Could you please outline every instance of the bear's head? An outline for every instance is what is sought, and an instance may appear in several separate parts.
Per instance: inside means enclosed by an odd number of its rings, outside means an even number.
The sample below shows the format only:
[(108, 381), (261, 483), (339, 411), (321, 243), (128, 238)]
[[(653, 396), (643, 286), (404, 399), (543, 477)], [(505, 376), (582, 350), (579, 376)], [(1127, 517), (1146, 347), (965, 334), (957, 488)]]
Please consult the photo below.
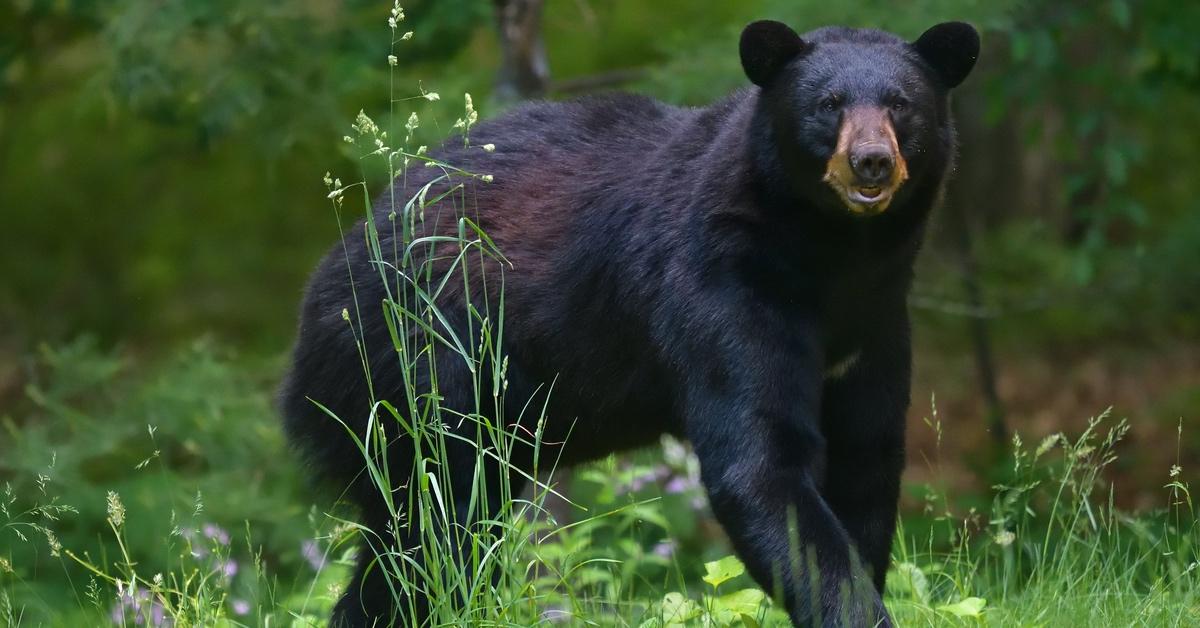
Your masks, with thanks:
[(937, 189), (953, 157), (954, 135), (948, 107), (948, 92), (966, 79), (979, 54), (979, 37), (973, 26), (955, 21), (933, 26), (911, 44), (883, 31), (830, 27), (800, 35), (782, 22), (758, 21), (744, 28), (739, 51), (746, 75), (761, 90), (755, 124), (765, 125), (766, 149), (783, 170), (779, 174), (794, 195), (825, 209), (867, 216), (883, 213), (891, 206), (903, 205), (918, 190)]

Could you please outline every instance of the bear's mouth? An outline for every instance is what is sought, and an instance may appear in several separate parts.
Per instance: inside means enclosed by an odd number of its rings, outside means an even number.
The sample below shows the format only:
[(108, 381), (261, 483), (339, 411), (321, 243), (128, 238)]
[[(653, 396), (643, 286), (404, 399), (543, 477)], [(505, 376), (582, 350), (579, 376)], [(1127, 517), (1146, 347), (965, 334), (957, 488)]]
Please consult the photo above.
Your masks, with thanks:
[(856, 203), (867, 204), (872, 204), (880, 201), (885, 191), (881, 186), (863, 186), (855, 188), (851, 188), (847, 194), (848, 199)]
[(868, 186), (847, 184), (837, 176), (827, 172), (824, 181), (831, 186), (841, 199), (844, 205), (853, 213), (858, 215), (871, 216), (883, 213), (888, 207), (902, 182), (887, 186), (879, 185)]

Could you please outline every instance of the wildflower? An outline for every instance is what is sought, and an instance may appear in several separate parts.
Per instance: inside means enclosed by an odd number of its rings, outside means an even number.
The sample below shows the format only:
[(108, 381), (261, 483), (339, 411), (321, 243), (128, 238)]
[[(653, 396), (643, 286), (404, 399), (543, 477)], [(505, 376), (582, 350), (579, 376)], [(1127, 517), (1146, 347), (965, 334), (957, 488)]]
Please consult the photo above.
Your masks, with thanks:
[(333, 183), (330, 173), (327, 171), (323, 177), (323, 181), (327, 187), (331, 187)]
[(307, 561), (314, 571), (321, 571), (325, 566), (325, 557), (320, 550), (317, 544), (314, 540), (305, 540), (301, 546), (301, 553), (303, 558)]
[(483, 182), (488, 183), (492, 183), (494, 180), (494, 176), (490, 174), (486, 174), (488, 175), (482, 175), (480, 178)]
[(1002, 547), (1009, 547), (1015, 540), (1015, 535), (1012, 531), (1003, 530), (996, 534), (994, 540), (996, 544)]
[(424, 145), (420, 145), (422, 146), (419, 146), (415, 154), (419, 156), (423, 155), (427, 152), (428, 148), (428, 147)]
[(125, 508), (116, 492), (110, 491), (107, 494), (107, 519), (114, 528), (120, 528), (123, 524), (125, 520)]
[(656, 546), (651, 550), (654, 555), (665, 559), (670, 558), (674, 553), (677, 547), (677, 543), (673, 540), (667, 540), (654, 545)]
[(496, 146), (492, 142), (487, 144), (483, 144), (481, 148), (486, 152), (490, 153), (495, 151)]
[(457, 120), (453, 127), (463, 129), (468, 132), (472, 126), (478, 121), (478, 114), (474, 108), (473, 104), (473, 100), (470, 93), (464, 94), (465, 102), (465, 113), (464, 117)]
[(237, 562), (233, 560), (226, 560), (218, 565), (218, 570), (226, 579), (231, 579), (239, 572), (239, 566)]
[(209, 523), (204, 525), (202, 529), (204, 537), (208, 539), (217, 541), (220, 545), (228, 545), (231, 539), (225, 530), (214, 524)]
[(1049, 451), (1058, 442), (1060, 435), (1056, 433), (1048, 436), (1044, 439), (1041, 442), (1035, 451), (1035, 458), (1037, 458)]
[(14, 573), (11, 563), (7, 558), (0, 556), (0, 573)]
[(352, 126), (360, 135), (370, 135), (374, 136), (379, 134), (379, 128), (370, 117), (366, 115), (364, 111), (360, 110), (356, 117), (355, 122)]
[(46, 538), (51, 557), (59, 557), (62, 549), (61, 543), (57, 538), (55, 534), (48, 528), (43, 527), (42, 530)]
[(250, 613), (250, 604), (246, 600), (236, 599), (231, 603), (234, 614), (240, 616), (244, 616)]
[(388, 55), (387, 59), (389, 66), (395, 67), (398, 63), (398, 58), (394, 55)]
[(162, 587), (164, 583), (164, 576), (160, 573), (156, 573), (153, 577), (153, 582), (156, 587)]
[(342, 318), (346, 321), (350, 321), (350, 318), (349, 313), (347, 308), (343, 308), (341, 314)]
[(125, 625), (147, 625), (159, 627), (173, 626), (173, 620), (166, 616), (166, 610), (162, 603), (152, 599), (151, 593), (146, 589), (131, 586), (128, 590), (120, 589), (117, 603), (113, 608), (110, 614), (110, 618), (114, 624)]
[(349, 144), (353, 144), (355, 140), (351, 136), (347, 135), (342, 138), (344, 142)]
[(440, 97), (439, 93), (435, 92), (427, 92), (422, 94), (422, 97), (431, 102), (439, 101)]
[(387, 21), (389, 26), (393, 30), (397, 28), (397, 20), (393, 17), (389, 16)]
[(682, 476), (675, 476), (665, 485), (664, 490), (669, 494), (678, 494), (683, 493), (693, 488), (694, 484), (689, 478)]
[(1171, 466), (1169, 473), (1169, 477), (1174, 478), (1178, 477), (1182, 471), (1181, 465), (1175, 464)]
[(411, 39), (413, 35), (413, 31), (408, 31), (401, 36), (401, 41), (407, 41)]
[(405, 128), (410, 136), (419, 126), (419, 120), (418, 116), (416, 112), (412, 112), (409, 117), (405, 125)]

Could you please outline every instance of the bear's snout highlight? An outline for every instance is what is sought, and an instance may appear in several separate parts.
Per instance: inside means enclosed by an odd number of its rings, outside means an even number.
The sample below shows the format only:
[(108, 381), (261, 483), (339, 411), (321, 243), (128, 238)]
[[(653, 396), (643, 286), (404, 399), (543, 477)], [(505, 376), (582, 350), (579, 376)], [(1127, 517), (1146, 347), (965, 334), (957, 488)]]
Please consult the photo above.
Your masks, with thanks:
[(823, 180), (836, 191), (850, 211), (856, 214), (873, 215), (886, 211), (899, 187), (908, 179), (907, 165), (900, 151), (892, 121), (886, 109), (876, 106), (859, 106), (847, 110), (842, 117), (836, 150), (828, 162)]

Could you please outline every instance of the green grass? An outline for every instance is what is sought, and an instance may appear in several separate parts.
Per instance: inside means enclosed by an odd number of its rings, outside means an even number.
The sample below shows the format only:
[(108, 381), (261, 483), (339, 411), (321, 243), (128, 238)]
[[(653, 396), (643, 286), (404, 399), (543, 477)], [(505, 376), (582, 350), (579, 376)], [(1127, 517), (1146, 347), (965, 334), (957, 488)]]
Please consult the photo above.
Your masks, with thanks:
[[(43, 352), (32, 361), (27, 400), (3, 418), (5, 438), (0, 448), (0, 623), (18, 626), (114, 625), (112, 615), (134, 579), (145, 611), (157, 606), (178, 625), (322, 624), (347, 574), (353, 526), (340, 522), (349, 512), (309, 493), (283, 444), (269, 405), (270, 377), (280, 363), (237, 356), (203, 342), (179, 349), (174, 357), (143, 364), (83, 341)], [(1050, 438), (1034, 446), (1015, 445), (988, 507), (963, 510), (936, 485), (909, 487), (928, 496), (923, 511), (904, 513), (886, 602), (901, 625), (1092, 626), (1187, 626), (1200, 621), (1196, 516), (1182, 473), (1163, 469), (1162, 508), (1134, 514), (1116, 509), (1104, 471), (1124, 426), (1105, 418), (1081, 435)], [(663, 619), (688, 617), (687, 625), (738, 625), (746, 608), (767, 625), (782, 621), (743, 574), (713, 583), (713, 569), (737, 572), (730, 560), (707, 568), (729, 554), (694, 486), (695, 459), (677, 443), (668, 440), (662, 448), (560, 474), (552, 484), (578, 504), (568, 523), (527, 516), (544, 497), (529, 498), (507, 512), (506, 554), (492, 566), (506, 573), (502, 589), (481, 594), (469, 611), (509, 625), (529, 625), (552, 615), (609, 626), (657, 625)], [(132, 626), (135, 608), (126, 604), (126, 622)]]

